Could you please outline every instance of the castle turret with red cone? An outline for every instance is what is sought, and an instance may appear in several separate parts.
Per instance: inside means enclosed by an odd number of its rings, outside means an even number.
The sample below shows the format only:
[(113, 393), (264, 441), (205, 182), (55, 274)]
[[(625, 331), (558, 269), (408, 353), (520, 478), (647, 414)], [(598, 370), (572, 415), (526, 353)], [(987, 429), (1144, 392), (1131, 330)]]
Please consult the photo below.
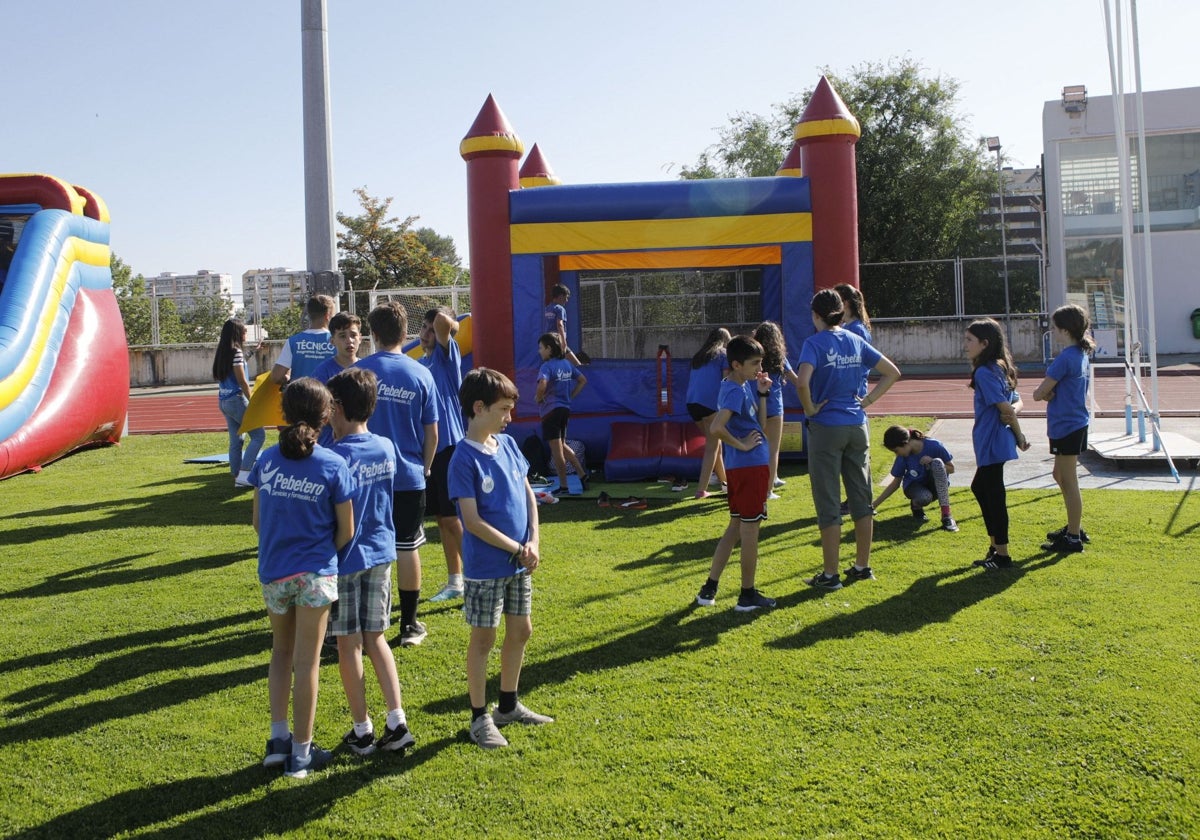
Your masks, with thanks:
[(473, 317), (473, 353), (476, 366), (487, 366), (514, 377), (511, 249), (508, 210), (508, 193), (520, 187), (518, 163), (524, 150), (523, 144), (490, 93), (473, 124), (460, 145), (460, 153), (467, 165), (468, 222), (470, 233), (469, 262), (471, 273), (472, 312), (477, 315), (487, 311), (487, 318)]
[(814, 287), (818, 290), (830, 288), (840, 282), (859, 286), (859, 262), (857, 220), (857, 194), (855, 146), (861, 134), (860, 125), (826, 78), (822, 76), (794, 131), (795, 143), (792, 151), (799, 149), (801, 167), (811, 186)]
[(534, 143), (519, 172), (519, 183), (522, 188), (559, 185), (563, 182), (555, 173), (543, 154), (538, 144)]

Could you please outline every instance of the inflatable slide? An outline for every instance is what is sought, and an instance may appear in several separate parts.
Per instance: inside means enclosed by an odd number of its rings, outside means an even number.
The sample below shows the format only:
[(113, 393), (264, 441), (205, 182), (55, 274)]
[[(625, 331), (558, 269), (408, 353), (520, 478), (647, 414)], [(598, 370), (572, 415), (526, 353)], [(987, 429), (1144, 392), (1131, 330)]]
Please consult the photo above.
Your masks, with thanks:
[(129, 364), (125, 332), (111, 281), (108, 212), (98, 195), (48, 175), (0, 175), (0, 479), (38, 468), (81, 448), (118, 442), (126, 421), (129, 390)]

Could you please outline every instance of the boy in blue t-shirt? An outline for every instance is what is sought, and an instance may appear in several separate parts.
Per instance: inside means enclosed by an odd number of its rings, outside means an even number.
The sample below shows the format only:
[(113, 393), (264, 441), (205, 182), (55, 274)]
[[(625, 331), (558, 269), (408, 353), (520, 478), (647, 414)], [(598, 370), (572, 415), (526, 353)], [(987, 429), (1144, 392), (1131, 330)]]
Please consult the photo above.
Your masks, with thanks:
[(586, 364), (569, 347), (566, 334), (566, 327), (567, 315), (565, 307), (570, 298), (570, 291), (568, 287), (562, 284), (556, 284), (551, 291), (551, 302), (545, 307), (543, 315), (543, 333), (550, 333), (555, 335), (559, 338), (563, 351), (563, 357), (576, 367)]
[(735, 336), (727, 345), (730, 373), (721, 385), (717, 413), (712, 422), (711, 433), (722, 441), (728, 485), (728, 500), (731, 519), (715, 550), (708, 579), (701, 588), (696, 600), (702, 606), (714, 606), (719, 579), (730, 558), (734, 545), (741, 544), (741, 590), (735, 610), (742, 612), (774, 607), (776, 602), (760, 593), (755, 587), (760, 522), (767, 517), (766, 503), (770, 489), (769, 450), (762, 428), (772, 381), (761, 369), (764, 352), (761, 344), (747, 336)]
[(306, 304), (306, 311), (310, 325), (309, 329), (290, 336), (284, 344), (270, 374), (270, 380), (281, 387), (289, 381), (311, 375), (321, 363), (334, 355), (335, 351), (330, 339), (329, 322), (335, 311), (335, 301), (327, 295), (313, 295)]
[(579, 477), (584, 491), (588, 491), (589, 479), (587, 472), (575, 453), (566, 443), (566, 429), (570, 414), (570, 405), (586, 384), (587, 379), (564, 355), (562, 341), (552, 333), (545, 333), (539, 338), (538, 351), (543, 362), (538, 371), (535, 399), (539, 406), (543, 438), (548, 446), (559, 483), (553, 491), (554, 495), (564, 495), (568, 493), (566, 468), (568, 460)]
[(400, 601), (401, 646), (408, 647), (420, 645), (427, 635), (426, 626), (417, 619), (421, 580), (419, 549), (425, 542), (424, 528), (425, 490), (438, 440), (438, 414), (433, 377), (428, 370), (403, 352), (402, 344), (407, 333), (407, 315), (402, 306), (393, 300), (374, 307), (367, 317), (377, 351), (359, 362), (357, 366), (374, 372), (378, 380), (376, 409), (367, 424), (370, 431), (388, 438), (395, 444), (398, 454), (393, 513), (396, 536), (397, 587)]
[[(393, 515), (393, 487), (398, 457), (393, 442), (367, 431), (367, 421), (375, 409), (377, 378), (368, 370), (349, 368), (331, 378), (327, 385), (333, 398), (331, 425), (335, 439), (331, 449), (346, 460), (357, 489), (353, 497), (355, 528), (353, 539), (338, 552), (338, 599), (333, 606), (330, 619), (332, 635), (337, 639), (339, 667), (354, 727), (342, 740), (358, 755), (368, 755), (378, 748), (389, 751), (402, 751), (416, 742), (408, 728), (393, 654), (384, 637), (391, 613), (391, 564), (396, 555)], [(371, 662), (388, 709), (384, 734), (377, 741), (368, 711), (362, 660), (364, 649)]]
[[(467, 434), (455, 449), (449, 465), (449, 493), (457, 504), (465, 531), (463, 546), (464, 578), (464, 615), (471, 630), (467, 656), (468, 691), (472, 714), (470, 739), (487, 750), (509, 744), (498, 728), (513, 723), (532, 725), (551, 723), (554, 719), (531, 711), (518, 701), (518, 684), (525, 647), (532, 632), (530, 575), (539, 565), (539, 525), (535, 495), (527, 480), (528, 463), (512, 437), (501, 433), (510, 422), (519, 392), (504, 374), (483, 367), (466, 374), (459, 398), (468, 419)], [(505, 635), (502, 647), (499, 702), (494, 714), (488, 714), (486, 692), (488, 658), (495, 644), (501, 614), (505, 619)]]
[(335, 351), (334, 355), (320, 363), (311, 375), (320, 381), (326, 383), (343, 370), (358, 363), (357, 351), (361, 343), (361, 318), (348, 312), (338, 312), (329, 322), (330, 339)]

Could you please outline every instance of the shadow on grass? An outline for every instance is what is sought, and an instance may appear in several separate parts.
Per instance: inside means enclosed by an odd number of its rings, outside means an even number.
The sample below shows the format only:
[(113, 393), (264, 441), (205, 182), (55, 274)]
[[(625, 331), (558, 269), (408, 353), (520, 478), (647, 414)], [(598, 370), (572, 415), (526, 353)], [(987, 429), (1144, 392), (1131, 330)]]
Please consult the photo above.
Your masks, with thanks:
[[(403, 758), (390, 753), (378, 753), (364, 761), (339, 750), (331, 767), (304, 780), (281, 780), (279, 771), (253, 766), (222, 775), (194, 777), (124, 792), (52, 819), (40, 825), (15, 834), (13, 838), (52, 838), (118, 835), (136, 832), (139, 837), (162, 838), (206, 837), (223, 838), (251, 838), (288, 833), (324, 817), (339, 800), (359, 793), (363, 786), (379, 779), (405, 774), (428, 761), (461, 739), (446, 738), (410, 749)], [(260, 792), (252, 801), (226, 806), (224, 802)], [(156, 824), (182, 820), (180, 824), (151, 829)]]
[[(704, 536), (695, 540), (664, 545), (644, 557), (619, 564), (613, 567), (615, 571), (632, 571), (658, 565), (674, 565), (687, 562), (711, 560), (716, 546), (724, 531), (724, 524), (719, 527), (712, 527), (706, 520)], [(760, 526), (759, 537), (760, 550), (764, 543), (776, 537), (794, 537), (798, 531), (811, 528), (815, 539), (819, 540), (819, 534), (815, 529), (816, 517), (801, 517), (784, 521), (767, 520)], [(657, 524), (677, 521), (679, 517), (668, 515), (651, 524)], [(734, 554), (730, 562), (736, 566), (741, 546), (734, 548)], [(646, 521), (639, 520), (639, 526)]]
[[(1026, 562), (1011, 569), (990, 571), (968, 567), (949, 570), (918, 579), (906, 590), (874, 605), (852, 612), (839, 614), (802, 629), (794, 634), (767, 643), (766, 647), (778, 649), (801, 649), (823, 641), (851, 638), (861, 632), (881, 632), (893, 635), (910, 633), (932, 624), (944, 623), (960, 611), (1001, 593), (1022, 579), (1023, 575), (1054, 565), (1061, 558), (1059, 554), (1032, 563)], [(785, 608), (827, 594), (812, 589), (779, 599), (779, 608)]]
[(98, 501), (94, 503), (65, 505), (12, 515), (8, 519), (87, 516), (79, 521), (6, 528), (0, 532), (0, 545), (19, 546), (39, 541), (93, 533), (99, 530), (136, 528), (151, 531), (162, 528), (167, 524), (174, 526), (211, 525), (250, 525), (250, 511), (239, 503), (235, 506), (226, 503), (239, 502), (243, 496), (224, 491), (224, 479), (203, 479), (204, 486), (196, 486), (196, 478), (189, 477), (166, 482), (165, 486), (182, 485), (171, 491), (147, 490), (137, 497)]
[(177, 561), (138, 566), (134, 562), (152, 557), (154, 554), (139, 554), (120, 557), (49, 576), (39, 583), (23, 588), (0, 593), (0, 599), (50, 597), (83, 591), (97, 591), (104, 587), (134, 584), (160, 580), (167, 577), (220, 568), (258, 557), (256, 546), (229, 553), (185, 558)]
[[(637, 630), (586, 649), (567, 652), (549, 659), (526, 663), (520, 672), (522, 688), (565, 682), (580, 673), (589, 674), (668, 657), (683, 652), (690, 652), (716, 645), (722, 632), (745, 625), (760, 616), (762, 612), (740, 613), (733, 610), (714, 610), (698, 606), (693, 602)], [(426, 712), (441, 714), (464, 710), (470, 705), (464, 693), (434, 701), (423, 707)], [(498, 674), (489, 684), (489, 693), (498, 691)], [(686, 620), (699, 613), (704, 614), (692, 620)]]
[[(23, 717), (46, 707), (95, 691), (104, 691), (126, 682), (161, 673), (177, 672), (183, 662), (189, 668), (201, 668), (250, 656), (262, 656), (271, 650), (272, 638), (264, 620), (258, 628), (239, 631), (222, 638), (195, 643), (186, 642), (177, 646), (154, 646), (141, 648), (103, 659), (87, 672), (71, 675), (60, 680), (40, 683), (10, 694), (4, 700), (17, 704), (26, 704), (8, 711), (7, 717)], [(0, 729), (0, 741), (4, 741), (6, 730)], [(148, 711), (154, 707), (146, 706), (141, 710)], [(73, 705), (72, 715), (78, 710)]]

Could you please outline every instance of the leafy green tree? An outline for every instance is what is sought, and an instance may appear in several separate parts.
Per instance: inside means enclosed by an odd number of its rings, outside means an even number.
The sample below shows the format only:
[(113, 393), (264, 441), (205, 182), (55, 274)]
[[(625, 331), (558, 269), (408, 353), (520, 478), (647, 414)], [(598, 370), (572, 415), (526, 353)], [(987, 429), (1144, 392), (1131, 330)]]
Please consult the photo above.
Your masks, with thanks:
[[(432, 254), (412, 226), (418, 217), (410, 216), (402, 220), (389, 215), (392, 198), (381, 199), (371, 196), (364, 187), (354, 191), (359, 200), (362, 213), (354, 216), (338, 213), (337, 220), (346, 229), (338, 232), (339, 266), (349, 287), (357, 291), (392, 288), (442, 285), (444, 281), (443, 263)], [(453, 254), (453, 242), (449, 241), (450, 250)]]
[(270, 340), (280, 340), (284, 339), (300, 330), (304, 314), (304, 304), (296, 303), (284, 309), (278, 310), (262, 318), (261, 325)]
[[(110, 267), (113, 278), (114, 290), (126, 332), (127, 343), (131, 345), (149, 345), (153, 343), (153, 308), (155, 302), (151, 300), (145, 277), (139, 273), (135, 275), (130, 267), (114, 253), (111, 258)], [(159, 315), (159, 341), (164, 344), (184, 342), (184, 332), (173, 300), (159, 298), (157, 302)]]
[[(958, 109), (959, 84), (955, 79), (927, 76), (920, 64), (909, 58), (894, 58), (885, 63), (870, 63), (851, 68), (847, 74), (825, 71), (836, 91), (859, 121), (863, 132), (856, 146), (860, 261), (866, 263), (943, 259), (991, 254), (998, 249), (998, 233), (981, 228), (980, 217), (998, 186), (997, 176), (976, 137), (970, 137)], [(813, 91), (809, 90), (775, 107), (769, 117), (740, 113), (719, 133), (720, 140), (701, 155), (695, 165), (681, 170), (683, 178), (764, 176), (774, 174), (791, 146), (793, 129)], [(934, 266), (905, 268), (864, 274), (863, 282), (873, 314), (883, 316), (934, 313), (953, 306), (952, 289)]]
[(218, 342), (223, 325), (232, 312), (232, 300), (227, 294), (215, 294), (195, 299), (194, 304), (188, 311), (179, 317), (183, 343)]

